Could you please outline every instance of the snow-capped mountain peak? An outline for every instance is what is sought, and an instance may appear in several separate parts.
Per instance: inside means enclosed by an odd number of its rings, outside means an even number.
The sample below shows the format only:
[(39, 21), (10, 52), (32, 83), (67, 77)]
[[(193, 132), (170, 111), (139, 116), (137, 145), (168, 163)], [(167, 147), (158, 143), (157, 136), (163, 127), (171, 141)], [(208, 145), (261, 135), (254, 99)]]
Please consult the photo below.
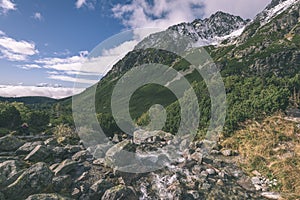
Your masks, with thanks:
[(166, 31), (161, 32), (153, 34), (146, 38), (136, 46), (136, 49), (147, 48), (159, 48), (159, 46), (169, 45), (165, 42), (171, 43), (175, 46), (180, 46), (178, 39), (181, 36), (186, 36), (190, 38), (193, 42), (193, 47), (207, 46), (210, 45), (219, 45), (222, 41), (239, 36), (242, 32), (249, 20), (245, 20), (240, 17), (219, 11), (208, 18), (202, 19), (197, 19), (190, 23), (183, 23), (169, 27)]

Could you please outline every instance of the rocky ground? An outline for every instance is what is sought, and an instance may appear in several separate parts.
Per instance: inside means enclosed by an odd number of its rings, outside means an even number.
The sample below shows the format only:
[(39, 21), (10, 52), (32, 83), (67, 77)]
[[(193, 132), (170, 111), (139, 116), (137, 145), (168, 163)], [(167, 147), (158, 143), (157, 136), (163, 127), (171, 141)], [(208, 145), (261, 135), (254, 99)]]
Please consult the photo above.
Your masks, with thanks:
[[(56, 138), (44, 135), (23, 137), (7, 136), (0, 138), (0, 200), (15, 200), (22, 199), (33, 200), (38, 199), (51, 200), (70, 199), (91, 200), (140, 199), (144, 200), (151, 199), (262, 199), (279, 199), (280, 195), (269, 191), (270, 186), (277, 184), (275, 180), (269, 180), (261, 176), (258, 172), (254, 172), (252, 177), (246, 176), (236, 165), (233, 161), (238, 152), (222, 149), (216, 145), (209, 153), (203, 151), (206, 141), (188, 143), (187, 140), (176, 140), (169, 134), (160, 132), (160, 134), (149, 138), (143, 137), (131, 139), (126, 136), (116, 136), (107, 144), (86, 148), (80, 143), (76, 145), (64, 145), (58, 144)], [(171, 146), (180, 141), (179, 150), (176, 154), (180, 156), (174, 160), (170, 159), (170, 153), (165, 152), (164, 161), (165, 167), (157, 171), (140, 174), (123, 172), (120, 168), (115, 168), (111, 163), (117, 160), (122, 149), (130, 149), (136, 151), (154, 149), (167, 145)], [(150, 162), (158, 162), (162, 159), (157, 159)], [(149, 132), (140, 134), (149, 135)]]

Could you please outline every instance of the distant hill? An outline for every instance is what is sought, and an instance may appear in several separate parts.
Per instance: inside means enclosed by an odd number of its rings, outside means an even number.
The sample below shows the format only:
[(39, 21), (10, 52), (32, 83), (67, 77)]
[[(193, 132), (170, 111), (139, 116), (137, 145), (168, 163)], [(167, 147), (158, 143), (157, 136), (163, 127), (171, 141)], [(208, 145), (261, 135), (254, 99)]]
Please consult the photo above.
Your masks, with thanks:
[(30, 97), (0, 97), (0, 101), (3, 102), (19, 102), (30, 105), (35, 104), (54, 104), (58, 102), (58, 100), (46, 97), (33, 97), (28, 96)]

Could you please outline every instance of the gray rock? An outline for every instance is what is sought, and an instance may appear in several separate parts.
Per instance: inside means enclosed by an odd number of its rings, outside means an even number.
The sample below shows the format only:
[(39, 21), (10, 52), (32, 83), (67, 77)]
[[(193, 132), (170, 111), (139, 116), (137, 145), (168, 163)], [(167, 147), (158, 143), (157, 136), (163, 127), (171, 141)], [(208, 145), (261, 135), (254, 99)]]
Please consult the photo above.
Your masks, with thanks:
[(275, 192), (264, 192), (260, 195), (268, 199), (276, 200), (281, 198), (281, 195), (279, 193)]
[(113, 184), (103, 179), (100, 180), (96, 182), (90, 187), (89, 192), (89, 196), (91, 200), (98, 200), (105, 192), (105, 191), (113, 186)]
[(30, 196), (25, 200), (72, 200), (72, 199), (65, 197), (62, 196), (58, 194), (35, 194)]
[(37, 146), (26, 156), (24, 160), (27, 161), (35, 162), (39, 162), (43, 161), (48, 160), (48, 158), (51, 153), (51, 152), (48, 148), (43, 145), (39, 145)]
[(55, 176), (59, 176), (64, 175), (72, 171), (73, 170), (75, 170), (78, 164), (78, 163), (69, 159), (67, 159), (63, 161), (59, 166), (55, 168), (54, 173), (55, 171)]
[(111, 167), (113, 167), (117, 165), (120, 166), (125, 166), (131, 164), (132, 159), (134, 159), (134, 155), (129, 153), (126, 151), (124, 151), (125, 147), (131, 143), (129, 140), (125, 140), (117, 144), (112, 147), (106, 152), (105, 161), (105, 165)]
[(58, 144), (57, 139), (55, 138), (51, 138), (47, 139), (45, 142), (44, 140), (44, 144), (48, 146), (48, 145), (51, 146), (57, 146)]
[(234, 155), (233, 151), (229, 149), (224, 149), (226, 150), (221, 150), (222, 155), (227, 156), (233, 156)]
[(213, 175), (217, 173), (216, 172), (214, 169), (210, 168), (209, 167), (206, 171), (209, 175)]
[(70, 192), (72, 181), (72, 180), (71, 176), (67, 175), (63, 176), (54, 177), (52, 181), (53, 189), (55, 192), (62, 193), (66, 193)]
[(192, 154), (190, 158), (193, 160), (194, 160), (201, 164), (203, 157), (203, 155), (201, 153), (197, 152), (196, 152)]
[(41, 162), (35, 164), (23, 172), (17, 180), (13, 183), (3, 190), (3, 193), (7, 199), (24, 199), (33, 194), (41, 193), (43, 192), (47, 192), (51, 186), (53, 174), (46, 164)]
[(16, 150), (24, 144), (25, 142), (13, 136), (9, 135), (5, 136), (1, 138), (0, 139), (0, 152), (3, 151), (14, 151)]
[(122, 185), (117, 185), (119, 186), (116, 186), (107, 190), (106, 191), (102, 197), (101, 200), (117, 200), (115, 199), (122, 200), (138, 200), (138, 198), (133, 190), (127, 187)]
[(87, 158), (91, 158), (92, 157), (88, 151), (87, 150), (83, 150), (81, 151), (80, 151), (76, 153), (72, 156), (72, 160), (76, 161), (81, 162), (85, 161)]
[(4, 195), (1, 191), (0, 194), (0, 200), (6, 200)]
[(16, 150), (16, 155), (22, 155), (30, 153), (36, 146), (43, 144), (43, 142), (41, 141), (37, 141), (35, 142), (28, 142), (23, 145)]
[(0, 163), (0, 188), (6, 187), (8, 185), (14, 182), (23, 171), (22, 170), (24, 167), (24, 163), (19, 162), (21, 161), (14, 160), (10, 160), (2, 163)]

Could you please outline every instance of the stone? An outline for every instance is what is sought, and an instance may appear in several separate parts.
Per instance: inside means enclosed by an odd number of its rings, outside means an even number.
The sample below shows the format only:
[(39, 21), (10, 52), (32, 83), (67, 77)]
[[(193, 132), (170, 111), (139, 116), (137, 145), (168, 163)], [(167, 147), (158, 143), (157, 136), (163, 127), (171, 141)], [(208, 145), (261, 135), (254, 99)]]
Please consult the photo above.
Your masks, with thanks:
[(196, 161), (200, 164), (201, 164), (203, 157), (203, 155), (201, 153), (197, 152), (196, 152), (192, 154), (190, 158)]
[(14, 182), (23, 171), (21, 170), (23, 169), (25, 165), (19, 161), (15, 160), (9, 160), (2, 163), (0, 163), (0, 188), (6, 187), (8, 185)]
[(207, 170), (206, 168), (206, 172), (210, 175), (212, 175), (216, 174), (216, 171), (214, 169), (210, 168), (208, 168)]
[(53, 189), (56, 192), (61, 193), (65, 193), (70, 191), (70, 188), (72, 183), (72, 179), (70, 175), (66, 175), (62, 176), (54, 177), (52, 181)]
[(39, 145), (37, 146), (26, 156), (24, 160), (27, 161), (35, 162), (39, 162), (47, 160), (49, 156), (51, 153), (49, 149), (43, 145)]
[(14, 151), (16, 150), (24, 144), (25, 142), (15, 137), (16, 136), (6, 135), (8, 136), (1, 137), (0, 140), (0, 152), (3, 151)]
[(125, 140), (117, 144), (112, 147), (106, 152), (105, 161), (105, 165), (110, 167), (119, 166), (124, 166), (128, 165), (132, 163), (132, 159), (134, 159), (134, 154), (128, 152), (124, 150), (127, 145), (131, 144), (132, 143), (128, 140)]
[(281, 195), (279, 193), (275, 192), (265, 192), (261, 193), (261, 196), (267, 198), (267, 199), (276, 200), (281, 198)]
[(119, 136), (118, 134), (114, 134), (114, 137), (112, 138), (112, 142), (117, 143), (121, 142), (120, 141)]
[(86, 160), (87, 158), (91, 158), (92, 156), (87, 150), (84, 150), (80, 151), (76, 153), (72, 156), (72, 160), (75, 161), (82, 162)]
[(2, 191), (6, 198), (9, 199), (24, 199), (33, 194), (35, 194), (45, 192), (52, 186), (52, 180), (53, 174), (49, 168), (46, 163), (40, 162), (33, 165), (29, 168), (24, 171), (17, 180), (8, 186)]
[(99, 198), (99, 197), (103, 196), (103, 195), (107, 189), (111, 188), (113, 185), (113, 184), (103, 179), (100, 180), (96, 182), (91, 186), (89, 190), (89, 194), (90, 200), (98, 200)]
[(78, 188), (74, 188), (71, 194), (72, 197), (76, 199), (78, 199), (81, 195), (82, 194), (80, 190)]
[(233, 156), (234, 155), (232, 150), (228, 149), (223, 149), (225, 150), (221, 150), (222, 155), (227, 156)]
[(80, 182), (88, 179), (89, 177), (89, 172), (84, 172), (80, 177), (76, 179), (76, 182)]
[(44, 142), (45, 145), (50, 146), (57, 146), (58, 144), (57, 139), (55, 138), (50, 138), (45, 141)]
[(104, 158), (101, 158), (97, 159), (93, 161), (93, 165), (102, 166), (105, 164), (105, 159)]
[(56, 167), (54, 171), (55, 175), (55, 176), (59, 176), (67, 174), (73, 170), (75, 170), (77, 166), (77, 162), (73, 161), (69, 159), (64, 160), (62, 163), (60, 163), (58, 167)]
[(35, 142), (28, 142), (23, 145), (16, 150), (16, 155), (22, 155), (30, 153), (36, 146), (41, 145), (44, 143), (41, 141), (37, 141)]
[(102, 196), (101, 200), (116, 200), (114, 199), (123, 200), (136, 200), (140, 199), (138, 197), (132, 189), (127, 187), (123, 185), (119, 185), (105, 191), (104, 195)]
[(65, 197), (62, 196), (58, 194), (35, 194), (30, 196), (25, 200), (72, 200), (72, 199)]

